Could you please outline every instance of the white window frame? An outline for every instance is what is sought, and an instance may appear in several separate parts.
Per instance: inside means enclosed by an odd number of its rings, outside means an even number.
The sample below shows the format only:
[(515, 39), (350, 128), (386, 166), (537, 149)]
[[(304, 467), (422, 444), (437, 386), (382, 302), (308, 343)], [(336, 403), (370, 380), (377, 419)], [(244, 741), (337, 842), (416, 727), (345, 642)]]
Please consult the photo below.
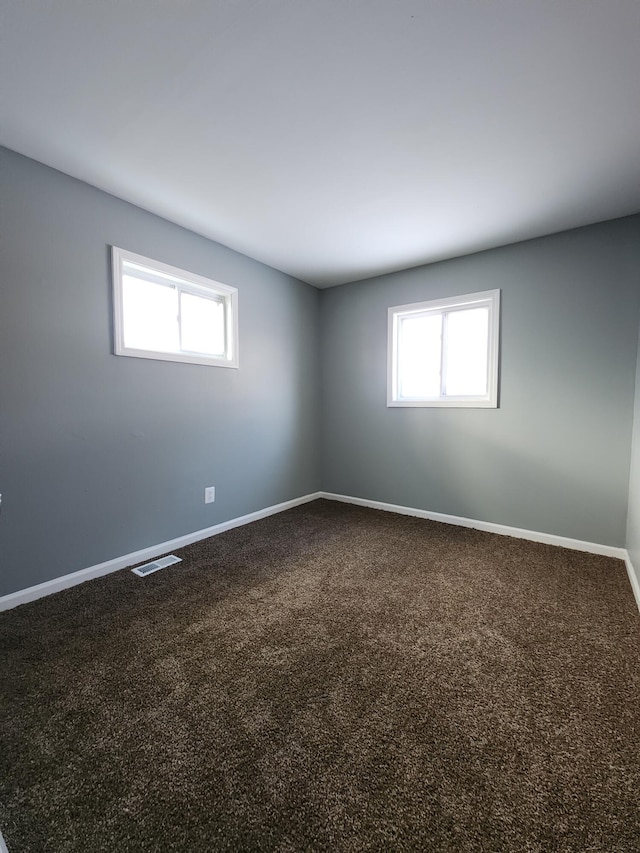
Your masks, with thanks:
[[(239, 367), (238, 350), (238, 290), (233, 287), (135, 253), (112, 246), (112, 264), (114, 331), (114, 355), (233, 368)], [(220, 300), (224, 307), (225, 335), (225, 354), (221, 357), (183, 350), (172, 352), (139, 349), (126, 346), (124, 340), (123, 283), (124, 268), (127, 263), (141, 268), (145, 273), (144, 278), (153, 282), (154, 273), (160, 283), (172, 283), (179, 291)]]
[[(453, 407), (498, 408), (498, 376), (500, 313), (500, 289), (392, 307), (388, 308), (388, 362), (387, 407)], [(448, 396), (442, 393), (444, 381), (441, 376), (441, 394), (437, 397), (399, 397), (398, 356), (398, 332), (401, 319), (416, 314), (444, 314), (443, 320), (446, 328), (446, 314), (453, 311), (481, 307), (487, 307), (489, 311), (488, 328), (487, 393), (481, 396)], [(444, 358), (445, 328), (441, 354), (441, 364)]]

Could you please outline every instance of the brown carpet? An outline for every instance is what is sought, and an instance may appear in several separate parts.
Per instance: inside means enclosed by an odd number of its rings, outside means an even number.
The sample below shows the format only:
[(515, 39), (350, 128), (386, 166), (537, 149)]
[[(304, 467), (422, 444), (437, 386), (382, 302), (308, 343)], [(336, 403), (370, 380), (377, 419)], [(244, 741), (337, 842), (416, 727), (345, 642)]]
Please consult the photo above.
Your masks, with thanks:
[(640, 617), (621, 561), (376, 511), (318, 501), (182, 549), (183, 563), (142, 579), (125, 570), (0, 615), (1, 700), (0, 822), (10, 853), (111, 853), (241, 851), (607, 851), (640, 851)]

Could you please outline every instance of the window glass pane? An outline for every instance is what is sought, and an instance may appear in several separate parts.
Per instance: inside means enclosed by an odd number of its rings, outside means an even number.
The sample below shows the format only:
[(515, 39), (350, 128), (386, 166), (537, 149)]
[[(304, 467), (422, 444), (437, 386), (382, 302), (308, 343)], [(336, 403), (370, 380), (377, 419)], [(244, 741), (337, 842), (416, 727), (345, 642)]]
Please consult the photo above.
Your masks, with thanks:
[(177, 292), (175, 287), (157, 284), (125, 274), (122, 279), (123, 288), (124, 345), (132, 348), (165, 352), (179, 351), (178, 311)]
[(225, 328), (224, 307), (222, 302), (203, 297), (187, 292), (181, 292), (181, 313), (182, 349), (192, 352), (223, 356), (225, 351)]
[(432, 314), (424, 316), (402, 318), (399, 324), (398, 335), (398, 391), (400, 397), (438, 397), (440, 393), (442, 314)]
[(445, 343), (445, 395), (452, 396), (475, 395), (479, 396), (487, 394), (488, 325), (489, 309), (485, 307), (449, 312), (447, 316), (447, 327)]

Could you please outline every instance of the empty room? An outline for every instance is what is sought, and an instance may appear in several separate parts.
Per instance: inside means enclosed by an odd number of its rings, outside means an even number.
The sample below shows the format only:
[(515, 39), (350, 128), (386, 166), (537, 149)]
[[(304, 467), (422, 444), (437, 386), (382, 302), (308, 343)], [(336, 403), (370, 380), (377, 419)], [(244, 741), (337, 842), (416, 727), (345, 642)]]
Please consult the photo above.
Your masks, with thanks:
[(213, 851), (440, 851), (448, 853), (629, 853), (640, 849), (640, 4), (635, 0), (328, 0), (217, 0), (94, 2), (6, 0), (0, 13), (0, 853), (209, 853)]

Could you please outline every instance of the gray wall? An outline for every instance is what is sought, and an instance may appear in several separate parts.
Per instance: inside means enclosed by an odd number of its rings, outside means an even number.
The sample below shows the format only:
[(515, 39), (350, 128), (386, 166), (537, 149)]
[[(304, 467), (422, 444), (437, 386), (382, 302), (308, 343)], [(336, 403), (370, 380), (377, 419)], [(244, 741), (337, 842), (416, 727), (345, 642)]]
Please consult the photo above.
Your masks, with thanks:
[(629, 503), (627, 533), (627, 547), (630, 558), (639, 580), (640, 580), (640, 339), (639, 337), (638, 360), (636, 374), (635, 397), (635, 411), (633, 425), (632, 451), (629, 494)]
[[(323, 343), (323, 489), (330, 491), (618, 546), (625, 545), (633, 401), (640, 304), (640, 217), (631, 217), (325, 291), (322, 301)], [(389, 306), (495, 288), (502, 290), (500, 409), (386, 408), (386, 325)]]
[[(0, 149), (0, 488), (0, 596), (318, 489), (319, 291), (84, 184), (4, 149)], [(108, 247), (113, 244), (239, 287), (240, 370), (113, 356)], [(216, 504), (204, 506), (204, 486), (217, 486)]]
[[(0, 595), (322, 488), (332, 491), (615, 545), (625, 544), (634, 392), (640, 408), (640, 369), (635, 379), (640, 307), (640, 217), (633, 217), (320, 292), (219, 245), (16, 154), (0, 148), (0, 492)], [(501, 404), (499, 409), (386, 409), (386, 309), (391, 305), (497, 287), (502, 289)], [(240, 290), (240, 371), (112, 356), (109, 251), (111, 243), (228, 283)], [(627, 543), (640, 565), (640, 415), (636, 414)], [(217, 486), (216, 504), (203, 505), (204, 486)]]

